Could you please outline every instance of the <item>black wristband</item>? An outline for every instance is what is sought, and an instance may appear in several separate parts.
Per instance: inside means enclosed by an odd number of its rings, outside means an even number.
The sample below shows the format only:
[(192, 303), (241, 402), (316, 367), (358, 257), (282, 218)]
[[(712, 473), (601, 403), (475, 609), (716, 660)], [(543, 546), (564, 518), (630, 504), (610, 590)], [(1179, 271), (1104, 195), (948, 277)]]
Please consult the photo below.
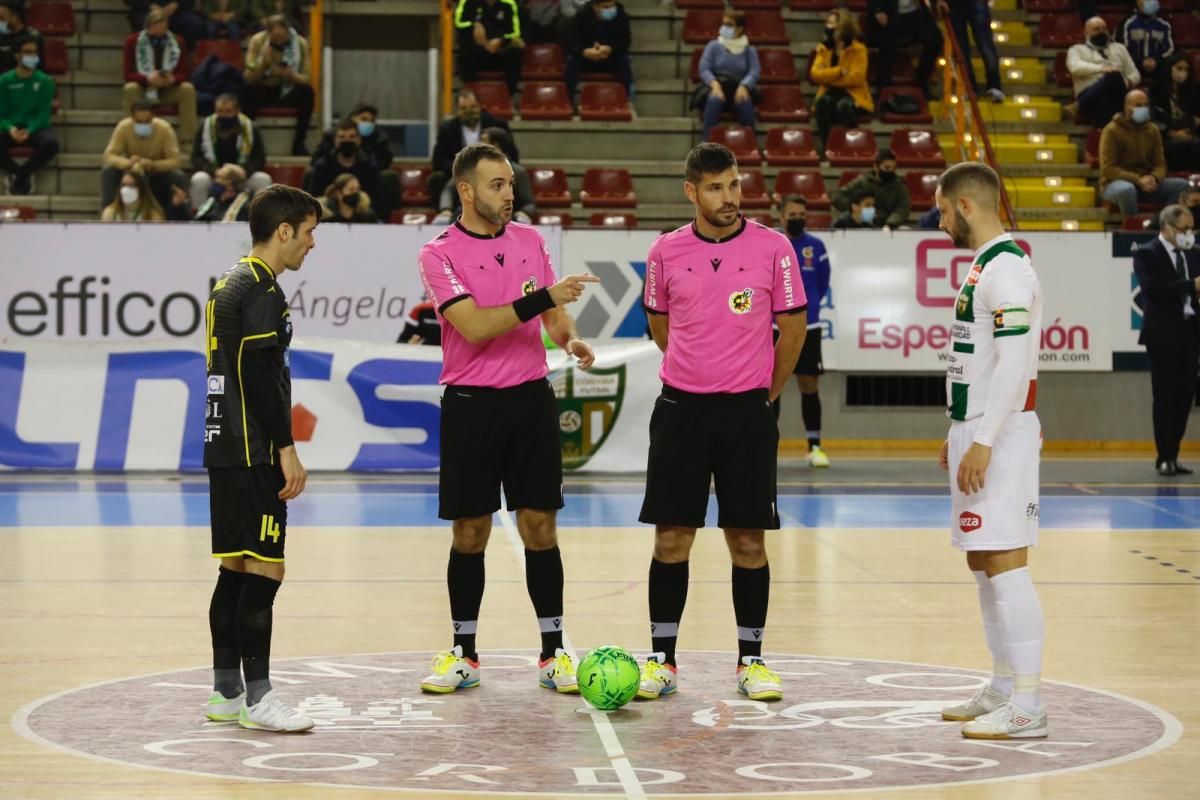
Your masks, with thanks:
[(547, 288), (543, 288), (520, 298), (512, 303), (513, 308), (520, 320), (526, 322), (553, 308), (555, 304)]

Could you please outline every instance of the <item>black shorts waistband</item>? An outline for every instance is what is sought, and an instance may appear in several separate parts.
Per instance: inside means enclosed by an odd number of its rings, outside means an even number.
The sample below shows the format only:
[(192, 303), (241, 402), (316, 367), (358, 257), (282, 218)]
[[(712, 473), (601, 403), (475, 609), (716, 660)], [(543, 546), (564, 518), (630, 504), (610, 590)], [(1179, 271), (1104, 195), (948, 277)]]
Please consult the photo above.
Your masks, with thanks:
[(668, 385), (664, 383), (661, 396), (684, 402), (727, 403), (763, 402), (769, 401), (769, 390), (765, 388), (755, 389), (737, 393), (694, 393), (681, 390)]
[(452, 390), (477, 394), (486, 394), (517, 393), (547, 386), (548, 382), (546, 378), (541, 378), (508, 387), (499, 387), (453, 384), (444, 384), (446, 391)]

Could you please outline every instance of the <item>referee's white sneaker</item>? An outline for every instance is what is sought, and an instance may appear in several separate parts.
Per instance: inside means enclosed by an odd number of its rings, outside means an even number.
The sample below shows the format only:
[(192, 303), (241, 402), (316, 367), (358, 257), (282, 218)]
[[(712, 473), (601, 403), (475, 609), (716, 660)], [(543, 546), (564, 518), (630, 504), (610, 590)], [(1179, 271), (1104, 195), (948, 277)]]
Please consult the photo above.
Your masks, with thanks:
[(451, 693), (460, 689), (472, 688), (479, 685), (480, 669), (479, 662), (464, 658), (461, 646), (456, 645), (452, 650), (439, 653), (433, 657), (431, 663), (432, 673), (421, 682), (420, 689), (424, 692), (442, 694)]
[(273, 690), (262, 697), (259, 702), (252, 706), (242, 706), (239, 717), (239, 723), (242, 728), (289, 733), (306, 731), (314, 727), (314, 722), (283, 702)]
[(557, 648), (553, 657), (539, 663), (539, 683), (542, 687), (555, 690), (560, 693), (579, 693), (576, 671), (576, 665), (570, 654), (566, 653), (562, 648)]
[(767, 668), (760, 657), (752, 656), (743, 656), (742, 665), (737, 668), (737, 687), (738, 691), (753, 700), (771, 701), (782, 699), (783, 693), (781, 680), (778, 674)]
[(651, 654), (641, 668), (639, 687), (636, 697), (645, 700), (652, 700), (675, 692), (678, 688), (677, 667), (665, 663), (665, 654), (660, 652)]
[(240, 713), (245, 704), (245, 691), (232, 698), (227, 698), (220, 692), (214, 691), (207, 702), (206, 713), (207, 719), (213, 721), (239, 721)]
[(942, 709), (942, 720), (963, 722), (970, 721), (996, 710), (1008, 702), (1009, 698), (993, 689), (990, 683), (979, 690), (974, 697), (964, 703)]
[(1044, 738), (1048, 736), (1048, 719), (1044, 710), (1036, 714), (1024, 710), (1007, 701), (1003, 706), (964, 724), (962, 728), (962, 734), (965, 738), (976, 739), (1003, 739)]
[(819, 446), (813, 446), (810, 450), (807, 456), (807, 462), (810, 467), (815, 468), (827, 468), (831, 465), (828, 457)]

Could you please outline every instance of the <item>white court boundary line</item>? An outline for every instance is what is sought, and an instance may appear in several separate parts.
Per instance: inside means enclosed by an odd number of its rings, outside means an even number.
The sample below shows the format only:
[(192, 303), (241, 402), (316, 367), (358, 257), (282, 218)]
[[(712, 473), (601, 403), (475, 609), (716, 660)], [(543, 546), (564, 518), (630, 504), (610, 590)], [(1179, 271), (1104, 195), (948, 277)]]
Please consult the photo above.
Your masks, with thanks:
[[(605, 713), (597, 710), (591, 710), (588, 715), (591, 719), (624, 793), (625, 797), (640, 800), (647, 796), (638, 776), (620, 742), (615, 729)], [(525, 562), (524, 544), (512, 516), (508, 510), (502, 507), (498, 512), (508, 541), (521, 565)], [(564, 625), (563, 636), (564, 649), (578, 662), (578, 658), (567, 634)]]

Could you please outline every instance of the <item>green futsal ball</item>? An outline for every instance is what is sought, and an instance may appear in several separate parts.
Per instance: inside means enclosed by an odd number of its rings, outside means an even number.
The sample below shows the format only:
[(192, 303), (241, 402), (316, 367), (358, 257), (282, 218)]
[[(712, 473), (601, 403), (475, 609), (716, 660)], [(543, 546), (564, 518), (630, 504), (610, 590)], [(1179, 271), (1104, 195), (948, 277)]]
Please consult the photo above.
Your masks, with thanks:
[(606, 711), (618, 709), (633, 699), (639, 687), (640, 671), (638, 663), (627, 650), (611, 646), (603, 646), (593, 650), (586, 655), (578, 667), (577, 676), (580, 692), (584, 699), (595, 708)]

